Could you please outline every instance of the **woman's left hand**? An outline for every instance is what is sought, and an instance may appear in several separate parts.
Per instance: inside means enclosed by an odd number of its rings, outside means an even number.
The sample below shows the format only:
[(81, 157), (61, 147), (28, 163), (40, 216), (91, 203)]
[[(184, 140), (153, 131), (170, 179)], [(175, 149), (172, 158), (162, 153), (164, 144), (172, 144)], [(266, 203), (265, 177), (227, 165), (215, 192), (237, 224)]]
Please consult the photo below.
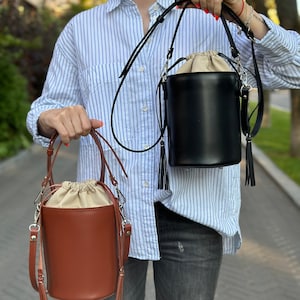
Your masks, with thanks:
[(246, 0), (192, 0), (191, 2), (194, 4), (189, 4), (188, 7), (192, 7), (201, 9), (208, 13), (210, 13), (214, 15), (215, 16), (219, 16), (221, 15), (222, 3), (226, 4), (232, 11), (238, 15), (239, 15), (243, 12)]
[[(267, 33), (269, 29), (264, 20), (249, 4), (247, 4), (246, 0), (192, 0), (190, 1), (184, 2), (178, 7), (184, 7), (187, 2), (190, 3), (186, 6), (188, 7), (202, 9), (207, 13), (211, 13), (217, 20), (221, 14), (222, 7), (222, 3), (226, 5), (239, 17), (240, 21), (244, 23), (253, 34), (256, 39), (262, 39)], [(231, 21), (235, 21), (228, 15), (224, 13), (224, 17)]]

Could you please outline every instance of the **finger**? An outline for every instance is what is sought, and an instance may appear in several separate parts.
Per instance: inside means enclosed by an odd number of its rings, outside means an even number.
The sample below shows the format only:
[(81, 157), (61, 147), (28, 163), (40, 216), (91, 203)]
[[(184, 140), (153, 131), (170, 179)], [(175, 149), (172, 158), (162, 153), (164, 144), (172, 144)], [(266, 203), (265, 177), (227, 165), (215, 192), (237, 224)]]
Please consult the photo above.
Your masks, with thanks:
[(215, 0), (213, 4), (214, 5), (209, 6), (208, 9), (214, 16), (220, 16), (221, 14), (222, 6), (222, 2), (224, 1), (220, 0)]
[(55, 125), (58, 132), (63, 142), (67, 143), (72, 139), (77, 139), (83, 135), (87, 135), (90, 131), (91, 127), (91, 123), (86, 113), (85, 109), (81, 106), (71, 106), (73, 107), (68, 107), (61, 110), (57, 117), (56, 123)]
[(81, 106), (78, 112), (78, 119), (79, 117), (78, 123), (75, 124), (79, 127), (76, 127), (76, 131), (77, 135), (82, 135), (84, 136), (88, 135), (92, 127), (92, 125), (91, 121), (88, 116), (84, 108), (82, 107)]
[(78, 139), (82, 133), (82, 129), (80, 116), (78, 111), (79, 110), (74, 107), (68, 107), (61, 112), (60, 116), (60, 120), (64, 130), (60, 133), (61, 137), (65, 138), (74, 139)]
[(82, 106), (78, 105), (79, 106), (70, 107), (67, 111), (68, 116), (67, 116), (66, 120), (70, 120), (69, 121), (68, 125), (71, 126), (67, 128), (69, 128), (70, 137), (76, 139), (83, 135), (87, 135), (90, 131), (92, 126), (91, 127), (91, 122), (87, 115), (86, 111)]
[(221, 10), (221, 6), (222, 0), (201, 0), (200, 3), (201, 7), (206, 13), (210, 13), (215, 16), (216, 15), (218, 15), (219, 17)]
[(91, 119), (91, 122), (92, 128), (96, 128), (94, 129), (98, 128), (103, 127), (104, 124), (103, 121), (94, 119)]
[(201, 7), (201, 9), (202, 9), (207, 12), (208, 12), (208, 3), (207, 2), (209, 1), (204, 0), (200, 0), (199, 3)]
[(55, 127), (58, 134), (62, 142), (62, 143), (67, 144), (69, 144), (71, 140), (70, 135), (69, 137), (68, 131), (62, 123), (58, 124), (57, 123), (56, 127)]
[(182, 2), (182, 3), (177, 5), (177, 8), (181, 8), (180, 9), (185, 7), (186, 8), (200, 8), (200, 6), (199, 2), (196, 3), (192, 2), (191, 4), (191, 1), (185, 1), (187, 2)]
[(65, 119), (61, 122), (60, 122), (56, 125), (56, 129), (63, 143), (66, 144), (70, 143), (71, 139), (74, 139), (75, 134), (71, 120), (67, 119)]

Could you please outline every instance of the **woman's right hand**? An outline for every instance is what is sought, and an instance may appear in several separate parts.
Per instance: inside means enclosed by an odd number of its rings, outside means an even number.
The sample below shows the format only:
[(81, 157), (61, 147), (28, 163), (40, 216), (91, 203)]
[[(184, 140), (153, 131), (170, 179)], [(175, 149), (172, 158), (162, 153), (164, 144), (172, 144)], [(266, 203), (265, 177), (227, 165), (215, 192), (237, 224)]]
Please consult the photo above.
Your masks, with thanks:
[(103, 126), (103, 122), (99, 120), (89, 118), (83, 106), (78, 105), (57, 109), (53, 109), (42, 112), (38, 120), (38, 128), (39, 134), (49, 138), (53, 135), (55, 131), (60, 135), (61, 141), (65, 144), (69, 144), (72, 139), (77, 139), (81, 136), (85, 136), (89, 134), (90, 130), (93, 128), (99, 128)]

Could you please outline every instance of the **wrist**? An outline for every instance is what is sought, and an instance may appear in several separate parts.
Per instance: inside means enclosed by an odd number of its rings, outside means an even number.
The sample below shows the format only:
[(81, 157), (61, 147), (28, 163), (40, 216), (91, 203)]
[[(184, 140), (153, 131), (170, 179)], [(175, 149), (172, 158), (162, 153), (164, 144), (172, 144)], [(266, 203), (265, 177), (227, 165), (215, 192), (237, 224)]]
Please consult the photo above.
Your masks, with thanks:
[(243, 13), (245, 11), (245, 7), (247, 3), (246, 4), (246, 0), (242, 0), (241, 2), (241, 6), (239, 11), (237, 12), (237, 16), (240, 17)]
[(241, 21), (245, 23), (249, 17), (250, 14), (253, 9), (253, 7), (246, 2), (245, 2), (243, 11), (242, 11), (238, 17), (239, 17)]
[(246, 3), (245, 6), (245, 7), (242, 13), (239, 17), (241, 21), (245, 24), (245, 25), (250, 31), (252, 21), (255, 13), (254, 8), (250, 5)]
[(260, 39), (267, 33), (269, 29), (261, 15), (256, 12), (253, 7), (246, 2), (245, 5), (244, 9), (242, 13), (239, 17), (239, 18), (245, 25), (248, 29), (249, 31), (251, 30), (256, 38)]
[(43, 136), (49, 138), (52, 136), (55, 131), (55, 129), (49, 127), (44, 124), (43, 123), (41, 120), (41, 116), (40, 116), (37, 121), (37, 131), (38, 135)]

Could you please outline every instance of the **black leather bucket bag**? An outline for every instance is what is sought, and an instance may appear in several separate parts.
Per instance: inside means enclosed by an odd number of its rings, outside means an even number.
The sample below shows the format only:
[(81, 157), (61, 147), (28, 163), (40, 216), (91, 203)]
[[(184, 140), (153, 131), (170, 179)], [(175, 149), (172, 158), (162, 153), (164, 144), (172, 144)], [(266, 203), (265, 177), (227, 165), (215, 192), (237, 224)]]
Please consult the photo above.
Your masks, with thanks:
[(214, 167), (232, 165), (240, 162), (241, 158), (240, 110), (239, 89), (239, 79), (236, 73), (232, 72), (196, 72), (198, 73), (178, 74), (169, 76), (166, 83), (167, 95), (166, 108), (169, 145), (169, 165), (174, 166), (203, 167)]

